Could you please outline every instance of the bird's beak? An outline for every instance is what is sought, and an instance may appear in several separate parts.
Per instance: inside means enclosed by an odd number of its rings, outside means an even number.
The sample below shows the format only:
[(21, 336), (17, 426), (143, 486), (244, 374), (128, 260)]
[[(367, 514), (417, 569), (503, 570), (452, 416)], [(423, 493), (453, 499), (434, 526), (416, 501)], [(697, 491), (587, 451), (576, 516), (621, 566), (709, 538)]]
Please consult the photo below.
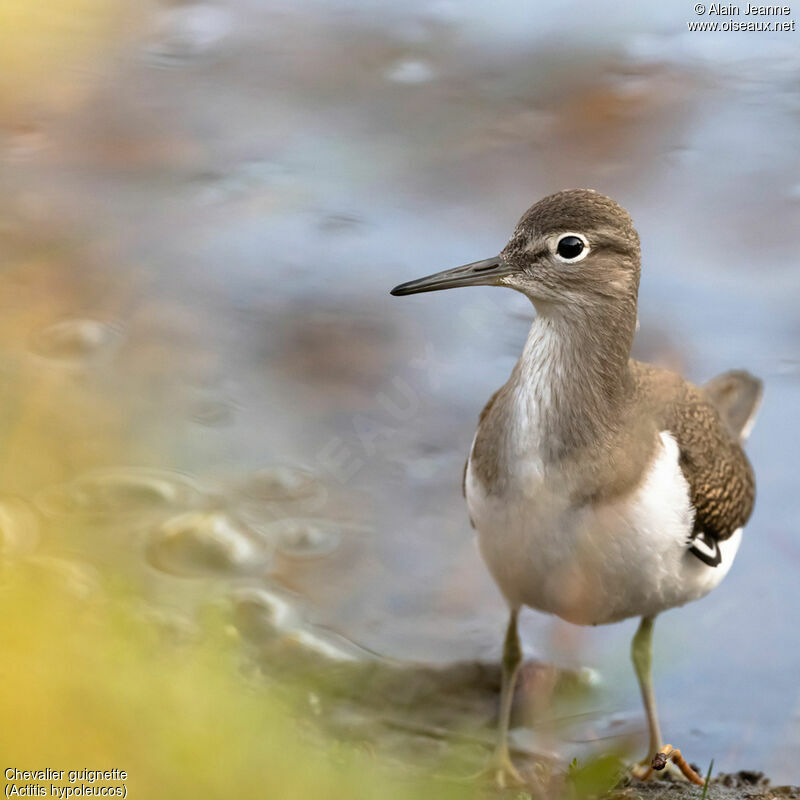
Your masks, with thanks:
[(491, 258), (446, 270), (409, 282), (397, 286), (390, 291), (393, 296), (400, 296), (460, 287), (487, 285), (499, 285), (500, 279), (516, 271), (500, 256)]

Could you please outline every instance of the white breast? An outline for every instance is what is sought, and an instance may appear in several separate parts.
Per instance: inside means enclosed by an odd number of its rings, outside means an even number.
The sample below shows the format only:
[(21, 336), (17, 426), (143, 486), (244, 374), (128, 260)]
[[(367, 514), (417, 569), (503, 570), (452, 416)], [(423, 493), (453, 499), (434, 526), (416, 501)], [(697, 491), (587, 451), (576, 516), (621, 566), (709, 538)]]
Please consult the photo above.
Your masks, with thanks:
[(690, 505), (688, 484), (678, 465), (679, 448), (673, 436), (664, 430), (655, 458), (641, 484), (626, 497), (602, 504), (572, 508), (567, 497), (560, 492), (559, 481), (550, 476), (533, 453), (521, 453), (512, 461), (513, 476), (502, 496), (488, 495), (469, 463), (466, 478), (466, 496), (470, 515), (478, 532), (480, 551), (499, 587), (512, 607), (527, 605), (581, 625), (615, 622), (630, 616), (650, 615), (703, 596), (720, 582), (729, 569), (741, 538), (741, 529), (721, 545), (722, 564), (710, 568), (687, 550), (695, 513)]

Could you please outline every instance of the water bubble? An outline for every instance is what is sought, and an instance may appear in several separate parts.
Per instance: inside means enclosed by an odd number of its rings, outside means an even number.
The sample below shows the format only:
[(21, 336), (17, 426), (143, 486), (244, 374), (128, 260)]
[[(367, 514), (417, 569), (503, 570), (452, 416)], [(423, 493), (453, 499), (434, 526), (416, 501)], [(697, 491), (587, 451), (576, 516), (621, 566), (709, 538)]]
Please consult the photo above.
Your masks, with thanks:
[(153, 514), (161, 514), (195, 505), (200, 497), (200, 491), (189, 478), (179, 473), (162, 470), (143, 468), (119, 467), (92, 471), (77, 477), (71, 481), (50, 487), (40, 492), (36, 499), (38, 507), (46, 514), (53, 517), (72, 516), (87, 518), (102, 518), (128, 516), (147, 518)]
[(103, 354), (110, 352), (111, 348), (120, 341), (122, 334), (117, 327), (100, 321), (86, 318), (75, 318), (64, 320), (51, 324), (34, 335), (31, 348), (41, 356), (69, 364), (82, 363), (96, 358)]
[(195, 402), (192, 407), (190, 413), (190, 418), (196, 423), (205, 427), (222, 427), (230, 424), (234, 421), (235, 406), (231, 401), (223, 399), (208, 398), (204, 398)]
[(429, 64), (421, 60), (407, 59), (396, 62), (386, 71), (386, 78), (392, 82), (410, 85), (421, 84), (432, 80), (435, 75), (433, 68)]
[(248, 522), (262, 532), (277, 520), (292, 516), (315, 514), (328, 502), (328, 489), (316, 475), (310, 471), (302, 468), (283, 466), (275, 466), (258, 470), (237, 490), (241, 498), (236, 509)]
[(219, 51), (221, 45), (230, 35), (234, 26), (233, 16), (229, 10), (209, 3), (197, 3), (169, 8), (160, 12), (156, 20), (156, 28), (151, 42), (144, 50), (149, 62), (156, 66), (163, 67), (179, 66), (184, 63), (212, 56)]
[(268, 561), (268, 555), (257, 534), (245, 525), (221, 512), (187, 512), (171, 518), (159, 526), (151, 537), (147, 552), (148, 559), (153, 566), (167, 573), (183, 576), (192, 576), (216, 574), (244, 574), (264, 569)]
[(241, 492), (249, 499), (264, 502), (285, 503), (318, 498), (326, 494), (326, 488), (319, 478), (310, 471), (302, 468), (285, 466), (273, 466), (256, 471)]
[(234, 608), (234, 616), (236, 627), (247, 637), (257, 639), (278, 632), (284, 633), (294, 631), (303, 625), (303, 617), (298, 607), (299, 599), (282, 591), (267, 589), (246, 588), (235, 591), (231, 597)]
[(279, 552), (283, 555), (295, 558), (320, 558), (328, 555), (338, 548), (341, 540), (341, 533), (336, 524), (317, 519), (287, 519), (276, 522), (264, 531), (274, 541)]
[(262, 528), (263, 532), (269, 541), (273, 542), (279, 553), (290, 558), (307, 559), (326, 557), (339, 547), (344, 535), (351, 534), (361, 534), (367, 531), (366, 527), (353, 523), (314, 518), (287, 518), (275, 522)]
[(26, 554), (34, 550), (39, 538), (39, 528), (38, 521), (35, 511), (23, 500), (12, 497), (0, 498), (0, 556), (5, 558), (18, 556)]
[(330, 660), (351, 662), (374, 658), (375, 654), (365, 649), (338, 633), (323, 626), (311, 624), (306, 620), (298, 597), (277, 589), (247, 588), (237, 590), (230, 596), (234, 609), (235, 625), (244, 637), (257, 644), (264, 643), (279, 637), (282, 643), (288, 644), (309, 656), (314, 655)]

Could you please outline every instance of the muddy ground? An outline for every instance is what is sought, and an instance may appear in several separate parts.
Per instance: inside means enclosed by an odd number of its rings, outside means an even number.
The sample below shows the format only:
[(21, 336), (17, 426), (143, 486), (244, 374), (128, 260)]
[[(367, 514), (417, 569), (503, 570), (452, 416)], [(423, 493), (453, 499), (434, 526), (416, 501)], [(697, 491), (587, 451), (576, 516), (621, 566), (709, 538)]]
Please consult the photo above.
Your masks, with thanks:
[[(721, 773), (713, 777), (706, 796), (710, 800), (769, 800), (773, 798), (800, 798), (800, 786), (772, 785), (769, 779), (760, 772), (742, 770), (736, 773)], [(658, 780), (649, 782), (633, 781), (629, 785), (614, 792), (609, 796), (619, 800), (626, 798), (642, 798), (642, 800), (656, 800), (662, 798), (666, 800), (695, 800), (702, 796), (702, 788), (682, 782)]]

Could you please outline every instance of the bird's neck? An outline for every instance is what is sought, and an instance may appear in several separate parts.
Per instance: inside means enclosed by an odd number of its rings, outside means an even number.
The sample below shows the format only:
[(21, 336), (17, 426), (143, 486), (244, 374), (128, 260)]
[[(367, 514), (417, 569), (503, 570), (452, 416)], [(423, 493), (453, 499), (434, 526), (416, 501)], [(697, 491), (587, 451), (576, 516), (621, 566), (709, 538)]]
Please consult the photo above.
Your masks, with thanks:
[(636, 324), (636, 305), (634, 299), (629, 302), (575, 309), (537, 305), (537, 316), (533, 323), (524, 349), (511, 378), (515, 413), (536, 429), (536, 437), (542, 455), (548, 459), (557, 460), (572, 451), (593, 445), (617, 425), (630, 383), (629, 357)]

